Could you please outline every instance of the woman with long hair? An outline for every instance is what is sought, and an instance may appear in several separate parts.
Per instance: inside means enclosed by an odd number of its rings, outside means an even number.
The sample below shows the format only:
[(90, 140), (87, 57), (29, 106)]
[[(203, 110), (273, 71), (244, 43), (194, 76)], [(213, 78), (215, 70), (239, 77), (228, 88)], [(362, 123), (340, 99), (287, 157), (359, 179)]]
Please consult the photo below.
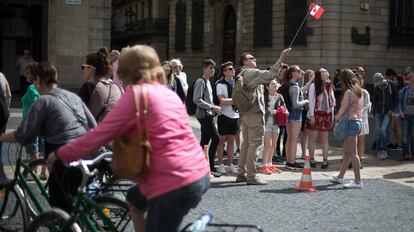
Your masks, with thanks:
[(309, 93), (309, 108), (307, 116), (309, 120), (307, 127), (310, 131), (309, 140), (309, 148), (311, 159), (315, 160), (314, 159), (316, 141), (319, 135), (322, 145), (323, 161), (320, 168), (324, 169), (328, 168), (328, 160), (329, 142), (328, 137), (329, 133), (333, 128), (333, 113), (335, 105), (336, 105), (334, 93), (334, 88), (329, 76), (329, 72), (323, 68), (319, 68), (315, 73), (315, 79), (314, 83), (310, 86)]
[(209, 165), (197, 140), (191, 129), (185, 106), (177, 95), (166, 87), (166, 80), (165, 73), (160, 64), (159, 57), (153, 48), (145, 45), (137, 45), (122, 50), (118, 65), (118, 76), (127, 85), (125, 93), (99, 125), (80, 138), (60, 148), (55, 155), (49, 156), (48, 163), (53, 163), (57, 158), (64, 163), (68, 163), (84, 157), (101, 146), (116, 138), (128, 135), (137, 128), (137, 111), (135, 103), (135, 92), (141, 96), (145, 90), (148, 101), (147, 117), (144, 125), (146, 128), (152, 151), (149, 170), (143, 177), (135, 179), (138, 184), (128, 191), (127, 200), (130, 204), (130, 210), (134, 223), (135, 231), (177, 231), (184, 216), (188, 213), (190, 209), (196, 207), (202, 196), (210, 186)]
[[(360, 160), (357, 154), (357, 139), (362, 127), (362, 119), (363, 97), (362, 89), (356, 76), (351, 69), (343, 69), (341, 72), (339, 77), (343, 92), (340, 108), (335, 120), (338, 123), (347, 112), (348, 118), (347, 136), (343, 142), (344, 157), (341, 166), (339, 174), (333, 174), (332, 177), (335, 182), (342, 184), (346, 188), (363, 188), (363, 183), (360, 174)], [(350, 162), (351, 161), (354, 172), (355, 180), (345, 184), (344, 181), (344, 176)]]
[(310, 101), (304, 98), (303, 93), (299, 86), (298, 81), (303, 76), (304, 72), (297, 65), (293, 65), (288, 68), (286, 75), (286, 80), (289, 84), (289, 98), (290, 104), (286, 104), (289, 112), (287, 128), (287, 133), (288, 135), (286, 147), (287, 159), (285, 169), (290, 170), (295, 170), (298, 166), (296, 162), (297, 142), (301, 127), (303, 107)]
[(85, 63), (81, 67), (86, 82), (82, 85), (78, 94), (87, 106), (97, 121), (101, 121), (112, 108), (114, 104), (118, 101), (121, 96), (123, 91), (121, 87), (114, 83), (110, 78), (112, 72), (112, 68), (110, 60), (110, 55), (106, 48), (101, 48), (96, 51), (87, 55)]

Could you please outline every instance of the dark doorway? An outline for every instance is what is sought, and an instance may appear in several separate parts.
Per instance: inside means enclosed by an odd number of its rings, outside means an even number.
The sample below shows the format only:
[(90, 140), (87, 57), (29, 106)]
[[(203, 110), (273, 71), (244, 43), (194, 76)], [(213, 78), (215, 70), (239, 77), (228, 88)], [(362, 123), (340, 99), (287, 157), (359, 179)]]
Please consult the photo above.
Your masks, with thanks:
[(223, 32), (223, 50), (222, 48), (223, 54), (222, 59), (223, 62), (230, 61), (234, 63), (235, 63), (236, 47), (236, 33), (237, 27), (236, 22), (237, 22), (236, 18), (236, 14), (234, 8), (231, 6), (227, 6), (224, 11)]
[(17, 60), (23, 55), (24, 50), (29, 50), (31, 55), (35, 61), (39, 61), (46, 60), (47, 56), (47, 0), (41, 0), (11, 1), (5, 0), (5, 3), (0, 4), (0, 70), (7, 78), (13, 92), (20, 88), (19, 77), (20, 73), (16, 65)]

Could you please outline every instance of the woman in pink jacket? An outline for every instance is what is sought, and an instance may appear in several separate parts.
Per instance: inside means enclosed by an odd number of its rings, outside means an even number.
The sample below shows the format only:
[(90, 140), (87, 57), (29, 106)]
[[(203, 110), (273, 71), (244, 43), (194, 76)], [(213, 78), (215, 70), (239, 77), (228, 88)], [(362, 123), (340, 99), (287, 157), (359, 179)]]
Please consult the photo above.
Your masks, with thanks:
[(150, 162), (150, 169), (144, 177), (136, 179), (137, 185), (129, 190), (127, 197), (130, 207), (136, 231), (177, 231), (183, 218), (191, 208), (196, 207), (202, 196), (209, 187), (209, 167), (202, 150), (189, 124), (185, 106), (176, 94), (168, 89), (165, 85), (166, 81), (164, 71), (160, 64), (158, 56), (153, 48), (143, 45), (139, 45), (123, 49), (118, 64), (118, 74), (123, 83), (129, 84), (121, 98), (98, 126), (76, 140), (60, 148), (55, 155), (50, 155), (48, 162), (52, 162), (56, 158), (65, 163), (81, 159), (100, 147), (114, 139), (125, 135), (133, 131), (136, 125), (136, 110), (134, 100), (133, 88), (146, 88), (148, 99), (148, 116), (146, 122), (146, 127), (152, 148), (152, 154)]

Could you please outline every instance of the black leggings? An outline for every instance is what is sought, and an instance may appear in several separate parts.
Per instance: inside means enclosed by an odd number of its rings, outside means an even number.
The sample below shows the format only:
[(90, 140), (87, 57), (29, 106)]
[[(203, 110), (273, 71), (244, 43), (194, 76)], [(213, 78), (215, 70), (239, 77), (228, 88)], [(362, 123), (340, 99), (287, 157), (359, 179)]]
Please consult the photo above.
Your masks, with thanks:
[[(276, 149), (277, 153), (283, 155), (281, 156), (286, 157), (286, 151), (285, 151), (287, 139), (287, 130), (286, 126), (281, 126), (280, 128), (280, 132), (278, 137)], [(281, 142), (283, 136), (283, 149), (281, 154)]]
[(206, 117), (198, 120), (201, 126), (201, 137), (200, 144), (203, 149), (204, 145), (208, 145), (211, 138), (211, 143), (208, 151), (209, 155), (210, 170), (215, 172), (214, 161), (219, 141), (219, 136), (216, 125), (214, 124), (213, 120), (213, 116), (208, 116)]

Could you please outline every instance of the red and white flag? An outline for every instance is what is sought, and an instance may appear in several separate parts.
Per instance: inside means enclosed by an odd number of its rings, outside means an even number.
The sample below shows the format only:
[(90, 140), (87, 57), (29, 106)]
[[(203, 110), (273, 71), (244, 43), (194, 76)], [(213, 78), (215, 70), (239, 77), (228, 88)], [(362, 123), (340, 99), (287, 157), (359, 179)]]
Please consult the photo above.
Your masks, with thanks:
[(310, 10), (309, 14), (314, 17), (314, 18), (318, 20), (321, 17), (325, 10), (320, 6), (315, 3), (312, 3), (310, 6)]

